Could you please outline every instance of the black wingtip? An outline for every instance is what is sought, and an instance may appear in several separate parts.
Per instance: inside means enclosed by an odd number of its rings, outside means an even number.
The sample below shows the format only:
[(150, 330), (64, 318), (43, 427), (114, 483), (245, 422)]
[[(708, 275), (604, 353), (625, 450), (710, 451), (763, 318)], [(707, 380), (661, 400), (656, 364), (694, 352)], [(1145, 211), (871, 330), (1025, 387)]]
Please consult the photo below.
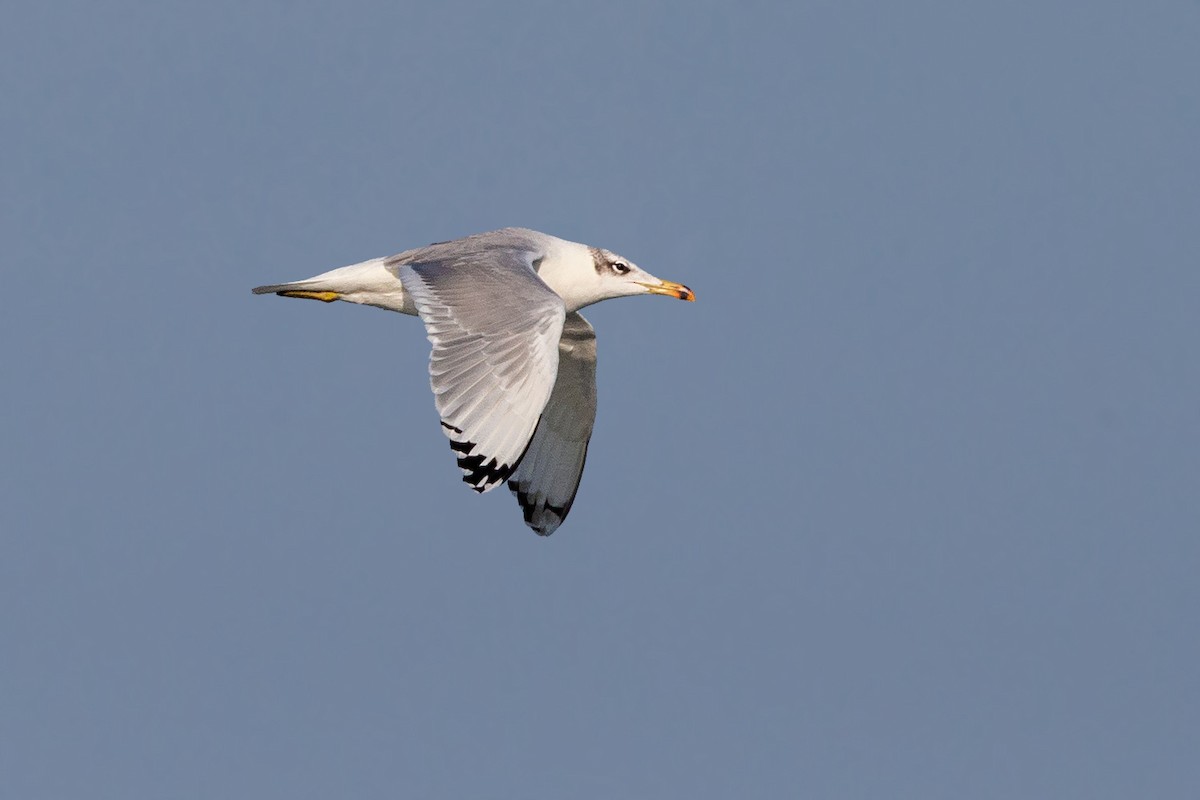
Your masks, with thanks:
[(463, 480), (480, 492), (505, 481), (515, 471), (516, 465), (500, 464), (494, 458), (485, 463), (485, 456), (477, 455), (461, 455), (458, 459), (458, 465), (464, 472)]
[(547, 502), (544, 498), (539, 501), (525, 491), (517, 481), (509, 480), (507, 486), (516, 498), (522, 510), (525, 523), (536, 533), (540, 536), (547, 537), (554, 533), (563, 523), (570, 511), (574, 497), (563, 506), (558, 506)]

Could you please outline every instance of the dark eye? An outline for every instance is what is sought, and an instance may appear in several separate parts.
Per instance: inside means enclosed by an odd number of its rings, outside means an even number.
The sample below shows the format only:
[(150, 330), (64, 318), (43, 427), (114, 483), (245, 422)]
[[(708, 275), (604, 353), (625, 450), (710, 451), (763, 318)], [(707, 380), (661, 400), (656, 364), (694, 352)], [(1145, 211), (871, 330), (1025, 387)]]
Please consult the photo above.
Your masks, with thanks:
[(630, 267), (626, 264), (622, 262), (613, 262), (611, 265), (612, 270), (619, 275), (628, 273), (630, 271)]

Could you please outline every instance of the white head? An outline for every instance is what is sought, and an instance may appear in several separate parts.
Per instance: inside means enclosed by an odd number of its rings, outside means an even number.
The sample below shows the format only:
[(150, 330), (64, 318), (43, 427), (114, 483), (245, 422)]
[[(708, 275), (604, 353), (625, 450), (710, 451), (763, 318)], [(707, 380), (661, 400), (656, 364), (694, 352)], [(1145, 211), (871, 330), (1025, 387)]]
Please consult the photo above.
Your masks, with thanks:
[(569, 312), (606, 299), (645, 294), (660, 294), (694, 302), (694, 293), (685, 285), (660, 279), (644, 271), (631, 261), (610, 251), (557, 239), (557, 246), (550, 247), (536, 265), (540, 277), (563, 299)]

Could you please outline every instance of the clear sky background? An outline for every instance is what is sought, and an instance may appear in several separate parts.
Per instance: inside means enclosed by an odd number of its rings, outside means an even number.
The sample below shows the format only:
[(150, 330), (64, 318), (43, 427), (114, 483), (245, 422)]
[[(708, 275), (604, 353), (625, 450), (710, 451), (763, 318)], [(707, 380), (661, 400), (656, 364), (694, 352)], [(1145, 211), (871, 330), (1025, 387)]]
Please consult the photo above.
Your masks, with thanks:
[[(726, 798), (731, 797), (934, 798), (1193, 797), (1200, 793), (1200, 510), (1200, 6), (1193, 2), (646, 3), (592, 3), (11, 3), (0, 28), (0, 292), (0, 796), (7, 798)], [(548, 541), (529, 532), (507, 491), (477, 497), (461, 483), (427, 388), (427, 344), (418, 320), (372, 309), (251, 296), (249, 288), (504, 225), (524, 225), (613, 250), (698, 292), (695, 305), (655, 297), (610, 301), (588, 312), (599, 334), (600, 408), (587, 471), (570, 520)]]

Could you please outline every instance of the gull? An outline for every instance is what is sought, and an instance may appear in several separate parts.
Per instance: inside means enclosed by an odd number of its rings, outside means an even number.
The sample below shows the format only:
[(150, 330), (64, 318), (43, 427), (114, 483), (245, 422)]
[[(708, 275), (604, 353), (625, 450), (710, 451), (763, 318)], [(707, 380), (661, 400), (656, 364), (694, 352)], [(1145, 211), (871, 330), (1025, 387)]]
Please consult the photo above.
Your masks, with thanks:
[(607, 298), (649, 294), (694, 301), (694, 293), (682, 284), (656, 278), (615, 253), (524, 228), (506, 228), (427, 246), (331, 270), (306, 280), (255, 287), (253, 293), (333, 302), (341, 300), (421, 317), (432, 349), (428, 370), (437, 412), (466, 484), (482, 494), (506, 482), (522, 508), (526, 524), (541, 536), (553, 534), (569, 513), (579, 486), (594, 423), (596, 406), (594, 330), (578, 310)]

